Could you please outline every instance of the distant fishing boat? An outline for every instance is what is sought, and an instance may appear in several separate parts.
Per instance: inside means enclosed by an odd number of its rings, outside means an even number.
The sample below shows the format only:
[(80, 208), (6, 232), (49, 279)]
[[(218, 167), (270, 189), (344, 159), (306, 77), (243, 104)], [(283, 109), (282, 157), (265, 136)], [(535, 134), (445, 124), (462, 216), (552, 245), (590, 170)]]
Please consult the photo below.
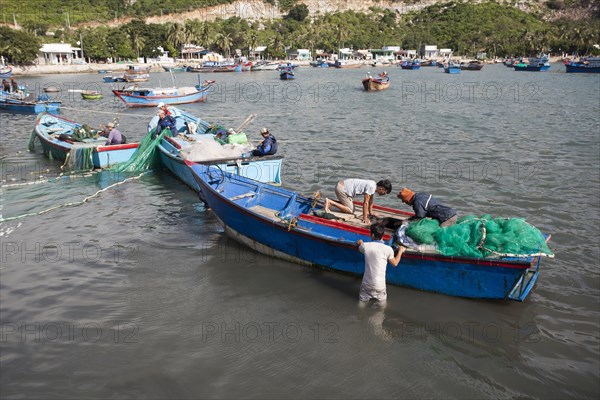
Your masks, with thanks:
[(37, 118), (33, 133), (34, 137), (39, 139), (45, 154), (50, 157), (64, 161), (70, 156), (75, 169), (105, 168), (129, 160), (138, 146), (138, 143), (130, 143), (106, 146), (106, 137), (95, 138), (95, 132), (87, 129), (82, 124), (48, 113), (41, 113)]
[(444, 67), (444, 71), (445, 73), (454, 74), (459, 74), (461, 70), (460, 65), (459, 63), (450, 61)]
[(279, 62), (260, 62), (252, 65), (251, 68), (252, 71), (273, 70), (277, 70), (279, 66)]
[(128, 82), (143, 82), (149, 80), (150, 67), (144, 68), (137, 66), (128, 66), (128, 68), (123, 75), (123, 79)]
[(182, 104), (200, 102), (205, 102), (214, 81), (210, 81), (203, 86), (197, 87), (181, 87), (159, 88), (145, 88), (135, 85), (113, 90), (113, 93), (129, 107), (149, 107), (156, 106), (160, 103), (169, 104)]
[(366, 91), (373, 91), (384, 90), (389, 88), (390, 80), (389, 75), (384, 71), (383, 73), (379, 74), (374, 79), (369, 73), (366, 78), (362, 80), (362, 85)]
[(49, 85), (51, 86), (45, 86), (43, 89), (44, 92), (49, 93), (56, 93), (61, 91), (61, 89), (59, 86), (55, 86)]
[(460, 65), (460, 69), (463, 70), (478, 71), (482, 69), (484, 65), (481, 61), (475, 60), (466, 63), (461, 61)]
[(178, 65), (162, 65), (162, 68), (167, 72), (183, 72), (187, 71), (188, 66)]
[(27, 113), (58, 112), (62, 102), (51, 100), (45, 93), (36, 97), (33, 93), (21, 92), (13, 93), (4, 91), (0, 91), (0, 109), (9, 111)]
[(285, 67), (279, 69), (279, 75), (281, 80), (288, 80), (295, 79), (295, 74), (292, 69), (293, 68), (285, 68)]
[(578, 61), (570, 60), (565, 62), (566, 72), (569, 73), (600, 73), (600, 57), (584, 57)]
[(10, 78), (12, 74), (12, 67), (3, 65), (0, 65), (0, 79), (3, 79)]
[(126, 80), (123, 75), (123, 74), (119, 75), (111, 75), (105, 76), (104, 75), (103, 80), (105, 83), (118, 82), (126, 82)]
[(513, 65), (515, 71), (531, 71), (535, 72), (542, 71), (547, 71), (550, 67), (548, 56), (544, 54), (540, 55), (542, 56), (536, 57), (528, 57), (528, 63), (521, 61)]
[(419, 60), (404, 60), (400, 65), (402, 69), (411, 70), (416, 70), (420, 69), (421, 65), (421, 64)]
[[(215, 124), (211, 124), (183, 110), (173, 107), (168, 107), (169, 111), (176, 122), (176, 129), (180, 134), (175, 137), (164, 135), (158, 147), (161, 163), (179, 179), (195, 191), (200, 192), (200, 188), (186, 164), (180, 150), (185, 149), (204, 138), (209, 138), (213, 140), (215, 134), (219, 133), (226, 134), (227, 130)], [(281, 176), (283, 156), (279, 155), (268, 155), (263, 157), (229, 158), (213, 159), (212, 162), (221, 170), (244, 176), (258, 181), (281, 185)], [(154, 116), (148, 124), (148, 132), (154, 131), (158, 122), (158, 116)]]

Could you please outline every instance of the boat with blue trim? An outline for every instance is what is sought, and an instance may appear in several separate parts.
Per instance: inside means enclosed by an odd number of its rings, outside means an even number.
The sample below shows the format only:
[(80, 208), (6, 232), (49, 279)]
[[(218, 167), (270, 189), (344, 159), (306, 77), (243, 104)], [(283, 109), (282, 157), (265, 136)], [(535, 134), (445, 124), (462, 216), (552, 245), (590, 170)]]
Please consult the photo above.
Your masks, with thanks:
[(461, 70), (460, 65), (458, 62), (449, 61), (448, 63), (444, 65), (444, 71), (445, 73), (454, 74), (459, 74)]
[(388, 74), (384, 71), (376, 76), (377, 77), (373, 78), (369, 72), (366, 78), (362, 80), (363, 88), (367, 91), (376, 91), (388, 89), (390, 84), (390, 79)]
[(37, 118), (30, 142), (30, 150), (34, 152), (33, 139), (37, 138), (41, 143), (44, 154), (51, 158), (73, 163), (74, 170), (98, 168), (106, 168), (129, 160), (137, 148), (139, 143), (129, 143), (114, 145), (105, 145), (107, 137), (98, 137), (99, 131), (91, 129), (84, 125), (50, 113), (40, 113)]
[(122, 87), (122, 89), (114, 89), (113, 93), (129, 107), (149, 107), (156, 106), (160, 103), (169, 104), (182, 104), (200, 102), (205, 102), (210, 91), (214, 81), (207, 81), (204, 85), (193, 87), (146, 88), (140, 87), (136, 84)]
[(543, 54), (538, 57), (529, 57), (527, 64), (522, 60), (517, 63), (513, 64), (514, 70), (517, 71), (530, 71), (534, 72), (545, 71), (549, 70), (550, 67), (548, 55)]
[[(270, 155), (259, 157), (242, 157), (242, 150), (236, 154), (232, 148), (226, 153), (230, 155), (225, 157), (224, 152), (218, 151), (219, 143), (214, 141), (215, 136), (226, 137), (228, 129), (218, 124), (211, 124), (181, 109), (173, 107), (168, 107), (171, 116), (175, 119), (177, 136), (164, 135), (157, 147), (162, 165), (188, 186), (197, 192), (201, 191), (189, 168), (185, 164), (184, 155), (196, 146), (204, 147), (206, 156), (205, 160), (209, 160), (221, 170), (244, 176), (262, 182), (280, 185), (282, 168), (283, 156), (279, 155)], [(156, 128), (158, 121), (158, 116), (154, 116), (149, 123), (147, 131), (151, 132)], [(210, 146), (217, 149), (214, 154), (220, 154), (217, 158), (212, 157), (207, 153)]]
[(3, 65), (0, 65), (0, 79), (6, 79), (11, 77), (12, 73), (12, 67)]
[(0, 110), (5, 110), (14, 112), (38, 114), (42, 112), (59, 112), (61, 104), (60, 101), (51, 100), (49, 96), (45, 94), (41, 94), (36, 97), (33, 93), (20, 91), (15, 93), (12, 92), (0, 91)]
[(281, 80), (288, 80), (295, 79), (295, 74), (292, 67), (280, 67), (279, 70), (279, 75)]
[(569, 60), (565, 62), (566, 72), (569, 73), (600, 73), (600, 57), (584, 57), (577, 61)]
[[(262, 183), (237, 175), (229, 173), (208, 163), (186, 162), (199, 185), (205, 202), (214, 214), (223, 223), (226, 233), (239, 242), (261, 253), (299, 264), (344, 272), (360, 276), (364, 273), (364, 256), (357, 251), (356, 240), (370, 241), (369, 226), (362, 224), (362, 219), (346, 215), (346, 220), (333, 220), (324, 218), (322, 202), (315, 196), (304, 196), (296, 192)], [(539, 275), (541, 254), (518, 256), (503, 256), (484, 258), (442, 255), (439, 251), (430, 248), (418, 249), (407, 248), (398, 267), (387, 269), (386, 277), (387, 283), (428, 291), (468, 298), (523, 301), (531, 291)], [(413, 214), (390, 208), (375, 206), (381, 221), (385, 221), (386, 231), (383, 240), (392, 246), (395, 236), (393, 226), (409, 218)], [(354, 202), (361, 216), (360, 202)], [(540, 241), (548, 240), (549, 236), (543, 237), (540, 232)]]

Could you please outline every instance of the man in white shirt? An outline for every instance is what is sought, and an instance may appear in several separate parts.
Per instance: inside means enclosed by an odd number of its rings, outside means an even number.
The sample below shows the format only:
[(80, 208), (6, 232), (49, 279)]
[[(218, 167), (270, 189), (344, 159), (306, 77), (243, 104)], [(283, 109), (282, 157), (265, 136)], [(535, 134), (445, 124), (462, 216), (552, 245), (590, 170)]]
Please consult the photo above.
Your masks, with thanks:
[(340, 210), (342, 213), (354, 214), (354, 209), (353, 198), (359, 195), (363, 195), (363, 223), (368, 224), (370, 223), (368, 216), (373, 214), (374, 194), (384, 195), (391, 193), (392, 187), (389, 180), (380, 180), (377, 184), (374, 180), (356, 179), (348, 179), (339, 181), (335, 189), (336, 195), (339, 201), (337, 202), (328, 198), (325, 199), (325, 211), (330, 213), (330, 207), (333, 206)]
[(394, 255), (394, 249), (384, 243), (382, 239), (385, 229), (383, 225), (378, 223), (371, 225), (371, 236), (372, 242), (357, 241), (358, 250), (365, 255), (365, 269), (359, 295), (359, 302), (363, 305), (373, 299), (384, 306), (387, 298), (386, 287), (386, 270), (388, 262), (395, 267), (399, 264), (400, 260), (405, 248), (400, 246), (396, 255)]

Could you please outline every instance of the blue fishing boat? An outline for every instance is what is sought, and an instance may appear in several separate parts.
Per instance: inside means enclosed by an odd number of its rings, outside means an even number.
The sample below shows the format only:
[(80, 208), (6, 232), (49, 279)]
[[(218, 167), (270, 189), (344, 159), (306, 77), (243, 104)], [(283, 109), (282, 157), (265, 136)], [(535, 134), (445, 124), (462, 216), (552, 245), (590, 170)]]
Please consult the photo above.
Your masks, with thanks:
[(33, 93), (21, 92), (13, 93), (4, 91), (0, 91), (0, 109), (14, 112), (29, 113), (33, 113), (37, 114), (43, 112), (59, 112), (61, 102), (52, 100), (46, 95), (42, 94), (36, 97)]
[(3, 79), (10, 78), (12, 74), (12, 67), (8, 66), (0, 65), (0, 79)]
[[(183, 110), (173, 107), (169, 107), (169, 111), (176, 121), (176, 129), (179, 134), (175, 137), (165, 135), (158, 146), (161, 163), (179, 179), (195, 191), (200, 192), (200, 188), (189, 169), (186, 165), (182, 153), (196, 145), (202, 146), (203, 140), (211, 140), (216, 147), (217, 143), (213, 140), (216, 134), (225, 134), (227, 130), (215, 124), (211, 124)], [(207, 154), (205, 160), (209, 160), (221, 170), (240, 175), (262, 182), (280, 185), (283, 156), (277, 155), (271, 155), (260, 157), (243, 157), (239, 154), (235, 156), (212, 158)], [(158, 115), (151, 119), (147, 130), (151, 132), (156, 128), (158, 121)]]
[(547, 55), (542, 54), (541, 56), (537, 57), (528, 57), (528, 63), (521, 61), (517, 63), (513, 64), (514, 70), (517, 71), (531, 71), (535, 72), (542, 71), (547, 71), (550, 67), (549, 60)]
[(72, 163), (74, 169), (106, 168), (129, 160), (137, 148), (139, 143), (130, 143), (106, 146), (106, 137), (96, 137), (98, 132), (76, 122), (48, 113), (41, 113), (37, 118), (32, 136), (40, 140), (45, 155), (53, 158)]
[(295, 79), (295, 73), (294, 73), (292, 68), (291, 68), (284, 67), (279, 69), (279, 75), (281, 80), (288, 80)]
[(145, 88), (134, 85), (126, 86), (121, 89), (116, 89), (112, 92), (129, 107), (149, 107), (156, 106), (160, 103), (169, 104), (182, 104), (200, 102), (206, 101), (208, 95), (211, 91), (211, 88), (214, 81), (208, 81), (205, 85), (197, 87), (181, 87), (159, 88)]
[(123, 75), (123, 77), (126, 82), (144, 82), (148, 80), (150, 75), (149, 76), (151, 67), (144, 68), (140, 66), (129, 66)]
[(104, 76), (103, 78), (103, 82), (107, 83), (116, 82), (126, 82), (126, 81), (122, 74), (120, 75), (114, 75)]
[(421, 64), (419, 60), (404, 60), (400, 65), (402, 69), (411, 70), (416, 70), (420, 69), (421, 65)]
[(459, 63), (455, 62), (448, 62), (444, 67), (444, 71), (445, 73), (454, 74), (459, 74), (461, 70), (460, 65)]
[[(359, 275), (364, 274), (364, 258), (358, 251), (355, 243), (358, 239), (369, 241), (369, 227), (361, 224), (361, 219), (348, 216), (344, 222), (322, 218), (322, 207), (317, 198), (304, 196), (292, 191), (258, 182), (225, 172), (207, 163), (195, 163), (187, 163), (200, 187), (204, 200), (218, 219), (223, 223), (226, 233), (236, 240), (261, 253), (296, 263)], [(434, 249), (407, 248), (398, 267), (387, 269), (386, 279), (388, 283), (454, 296), (481, 299), (508, 299), (522, 301), (527, 297), (538, 277), (541, 253), (523, 256), (507, 256), (492, 258), (445, 256)], [(377, 213), (392, 225), (408, 218), (412, 214), (385, 207), (375, 206)], [(383, 240), (392, 245), (395, 236), (393, 230), (387, 228)], [(548, 240), (549, 236), (545, 238), (540, 234), (540, 241)], [(359, 207), (360, 203), (355, 201), (355, 206)]]
[(588, 57), (580, 59), (579, 61), (569, 61), (565, 62), (566, 72), (569, 73), (600, 73), (600, 57)]

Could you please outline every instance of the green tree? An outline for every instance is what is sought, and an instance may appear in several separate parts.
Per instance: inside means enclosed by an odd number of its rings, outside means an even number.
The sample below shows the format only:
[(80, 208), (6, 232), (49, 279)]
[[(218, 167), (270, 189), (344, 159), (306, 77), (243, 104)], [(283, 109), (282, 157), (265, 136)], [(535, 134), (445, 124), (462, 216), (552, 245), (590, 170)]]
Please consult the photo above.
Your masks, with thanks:
[(0, 55), (4, 56), (10, 64), (30, 64), (37, 58), (41, 44), (40, 39), (23, 31), (17, 31), (7, 27), (0, 27)]

